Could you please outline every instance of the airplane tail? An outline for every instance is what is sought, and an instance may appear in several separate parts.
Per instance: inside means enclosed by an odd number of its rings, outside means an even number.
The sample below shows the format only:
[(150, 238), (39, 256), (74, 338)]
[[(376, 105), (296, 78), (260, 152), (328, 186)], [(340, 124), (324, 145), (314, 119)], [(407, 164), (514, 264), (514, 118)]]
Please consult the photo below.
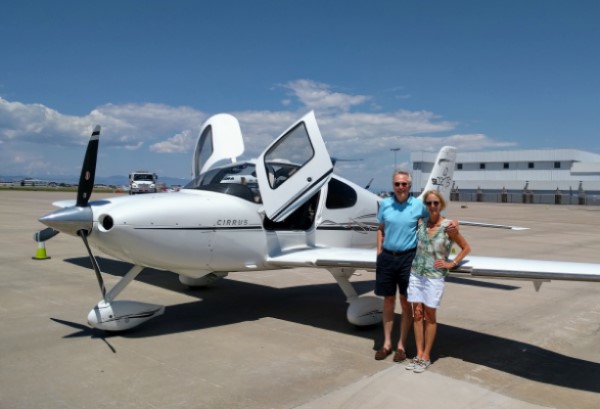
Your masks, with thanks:
[(436, 190), (440, 192), (446, 201), (446, 203), (450, 203), (450, 194), (453, 183), (453, 176), (456, 159), (456, 148), (451, 146), (445, 146), (440, 149), (427, 183), (422, 194), (418, 197), (422, 198), (424, 193), (430, 190)]

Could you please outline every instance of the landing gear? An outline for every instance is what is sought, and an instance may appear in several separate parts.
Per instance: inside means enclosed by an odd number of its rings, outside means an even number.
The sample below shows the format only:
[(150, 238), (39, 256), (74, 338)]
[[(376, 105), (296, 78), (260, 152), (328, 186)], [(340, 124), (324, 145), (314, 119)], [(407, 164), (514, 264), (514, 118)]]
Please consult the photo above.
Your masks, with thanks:
[(327, 270), (331, 273), (346, 296), (349, 304), (347, 311), (347, 318), (350, 323), (359, 326), (367, 326), (376, 324), (382, 322), (383, 306), (383, 299), (373, 296), (359, 296), (349, 280), (355, 270), (350, 268), (331, 268)]
[(90, 312), (88, 316), (88, 323), (93, 327), (104, 330), (111, 331), (121, 331), (130, 329), (164, 313), (164, 306), (132, 301), (121, 300), (113, 301), (133, 279), (143, 270), (142, 266), (134, 265), (123, 277), (104, 297)]

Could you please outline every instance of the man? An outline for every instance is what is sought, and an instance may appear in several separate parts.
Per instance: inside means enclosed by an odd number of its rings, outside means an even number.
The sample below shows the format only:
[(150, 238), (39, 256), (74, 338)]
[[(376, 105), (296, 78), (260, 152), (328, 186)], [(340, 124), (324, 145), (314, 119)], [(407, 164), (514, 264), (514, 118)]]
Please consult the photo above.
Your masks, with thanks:
[[(393, 352), (391, 336), (393, 330), (396, 298), (396, 291), (399, 290), (401, 310), (400, 337), (393, 358), (394, 362), (403, 362), (406, 358), (405, 345), (412, 321), (412, 317), (410, 305), (407, 300), (407, 290), (412, 262), (416, 253), (417, 241), (416, 231), (419, 219), (429, 216), (426, 208), (421, 200), (410, 196), (411, 182), (411, 175), (405, 171), (396, 171), (393, 176), (393, 188), (394, 194), (381, 202), (378, 214), (379, 227), (377, 233), (377, 258), (375, 294), (384, 298), (383, 309), (383, 319), (384, 341), (383, 346), (375, 353), (375, 360), (383, 360)], [(456, 221), (452, 221), (447, 229), (451, 233), (455, 228), (458, 232)]]

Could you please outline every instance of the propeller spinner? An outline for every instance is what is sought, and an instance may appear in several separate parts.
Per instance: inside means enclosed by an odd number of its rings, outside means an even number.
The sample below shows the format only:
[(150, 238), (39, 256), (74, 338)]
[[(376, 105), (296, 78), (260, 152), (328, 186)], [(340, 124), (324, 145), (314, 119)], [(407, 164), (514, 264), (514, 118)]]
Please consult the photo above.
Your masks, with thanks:
[(89, 140), (85, 155), (78, 186), (76, 205), (58, 210), (39, 219), (40, 222), (55, 230), (64, 232), (68, 234), (80, 236), (87, 250), (101, 290), (103, 297), (107, 294), (98, 264), (91, 250), (87, 241), (87, 237), (93, 228), (93, 212), (88, 203), (93, 190), (94, 184), (100, 132), (100, 126), (96, 125)]

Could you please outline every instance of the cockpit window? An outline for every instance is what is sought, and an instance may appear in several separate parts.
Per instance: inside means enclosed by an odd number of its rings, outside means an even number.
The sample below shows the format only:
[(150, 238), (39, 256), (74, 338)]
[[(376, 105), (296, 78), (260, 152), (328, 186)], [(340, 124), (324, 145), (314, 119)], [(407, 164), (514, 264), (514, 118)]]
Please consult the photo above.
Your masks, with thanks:
[(269, 183), (272, 189), (276, 189), (293, 175), (297, 170), (303, 166), (313, 158), (315, 152), (310, 140), (305, 123), (301, 123), (291, 130), (266, 152), (264, 159)]
[(329, 209), (335, 209), (348, 208), (354, 206), (357, 201), (357, 192), (350, 186), (332, 177), (328, 184), (328, 192), (326, 200), (326, 207)]
[(265, 161), (266, 166), (268, 171), (268, 176), (270, 185), (274, 190), (283, 183), (293, 175), (301, 166), (296, 164), (283, 162), (279, 161)]
[(186, 185), (185, 189), (207, 190), (231, 195), (257, 203), (261, 202), (254, 164), (248, 163), (237, 163), (230, 166), (210, 170), (198, 176)]

